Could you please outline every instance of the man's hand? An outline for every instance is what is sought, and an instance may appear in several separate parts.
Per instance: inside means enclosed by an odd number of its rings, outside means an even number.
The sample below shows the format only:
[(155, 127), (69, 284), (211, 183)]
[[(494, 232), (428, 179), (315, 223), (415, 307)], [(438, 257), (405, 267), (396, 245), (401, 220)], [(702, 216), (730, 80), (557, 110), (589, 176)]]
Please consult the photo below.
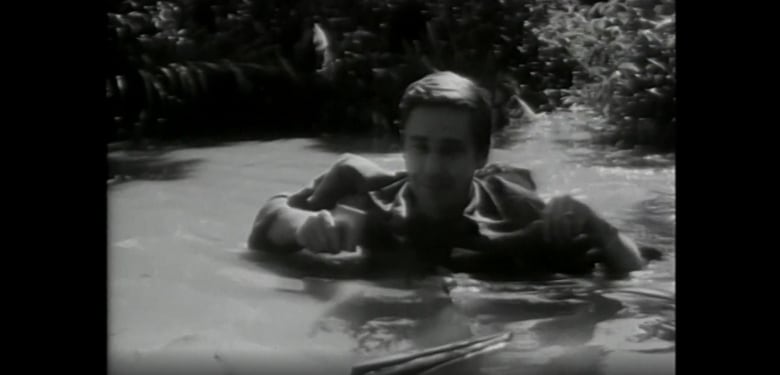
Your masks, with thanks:
[(565, 246), (586, 241), (595, 239), (593, 231), (595, 221), (599, 219), (589, 207), (569, 196), (554, 197), (546, 206), (542, 214), (544, 241), (558, 247)]
[(559, 249), (584, 249), (588, 252), (581, 254), (572, 254), (576, 256), (583, 256), (587, 259), (602, 261), (614, 272), (627, 272), (643, 268), (643, 262), (635, 244), (628, 238), (619, 234), (617, 230), (586, 205), (568, 196), (553, 198), (545, 208), (542, 215), (544, 239), (548, 243)]
[(296, 239), (299, 245), (316, 253), (337, 253), (341, 251), (347, 251), (354, 252), (361, 239), (365, 221), (365, 215), (362, 211), (342, 205), (338, 205), (333, 211), (322, 210), (309, 215), (296, 231)]

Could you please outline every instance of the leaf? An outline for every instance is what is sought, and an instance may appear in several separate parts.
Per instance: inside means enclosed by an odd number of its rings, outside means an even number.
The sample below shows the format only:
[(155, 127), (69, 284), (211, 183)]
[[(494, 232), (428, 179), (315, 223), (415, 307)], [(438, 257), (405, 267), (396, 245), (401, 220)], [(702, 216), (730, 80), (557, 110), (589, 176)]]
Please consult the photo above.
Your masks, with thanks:
[(356, 30), (352, 32), (352, 36), (353, 38), (364, 39), (369, 39), (374, 38), (377, 36), (375, 34), (369, 31), (364, 30), (360, 29), (361, 30)]
[(557, 41), (543, 37), (544, 36), (539, 36), (539, 40), (548, 44), (554, 45), (554, 46), (558, 47), (562, 47)]
[(127, 83), (126, 78), (118, 74), (115, 78), (116, 82), (116, 86), (118, 89), (120, 96), (122, 98), (123, 102), (127, 96)]
[(653, 31), (649, 30), (643, 30), (639, 33), (650, 41), (654, 41), (659, 43), (663, 42), (662, 41), (659, 36), (654, 33)]
[(180, 89), (179, 75), (170, 67), (165, 67), (159, 68), (167, 78), (169, 84), (168, 87), (170, 92), (174, 94), (179, 93)]
[(186, 67), (183, 71), (189, 83), (190, 97), (193, 99), (198, 99), (204, 94), (200, 88), (197, 81), (197, 66), (193, 63), (187, 63)]
[(608, 11), (607, 7), (610, 5), (609, 2), (600, 2), (596, 4), (592, 7), (596, 9), (597, 13), (603, 16), (607, 14), (604, 14)]
[(599, 31), (606, 28), (607, 20), (604, 18), (600, 18), (592, 20), (591, 19), (590, 26), (594, 29)]
[(617, 15), (618, 20), (624, 25), (626, 25), (629, 21), (630, 17), (628, 13), (626, 12), (618, 12)]
[(179, 75), (181, 84), (182, 92), (183, 95), (179, 95), (182, 97), (185, 95), (190, 99), (194, 98), (194, 83), (191, 76), (188, 73), (188, 68), (183, 65), (177, 65), (177, 71)]
[(605, 72), (606, 68), (600, 66), (596, 66), (594, 67), (590, 67), (588, 70), (589, 73), (594, 76), (597, 76), (603, 80), (607, 79), (604, 70)]
[(659, 97), (663, 97), (663, 95), (658, 89), (658, 88), (653, 87), (655, 88), (648, 89), (645, 91), (649, 92), (649, 93)]
[(607, 12), (612, 13), (622, 13), (627, 12), (628, 8), (623, 4), (619, 3), (607, 3), (606, 8), (607, 6)]
[(152, 83), (155, 89), (156, 93), (156, 95), (160, 103), (160, 105), (165, 105), (167, 101), (168, 95), (166, 91), (164, 86), (157, 77), (153, 76), (153, 80)]
[(668, 48), (675, 48), (676, 46), (676, 38), (673, 34), (666, 42), (665, 46)]
[(224, 71), (224, 69), (218, 64), (211, 62), (204, 62), (203, 65), (208, 68), (218, 72)]
[(142, 20), (147, 20), (149, 17), (149, 15), (138, 11), (132, 11), (127, 14), (127, 16), (130, 18), (136, 18)]
[(619, 26), (615, 25), (608, 27), (604, 30), (611, 33), (621, 35), (623, 34), (623, 32)]
[(201, 94), (202, 95), (207, 95), (210, 93), (209, 89), (208, 78), (205, 70), (203, 66), (198, 65), (194, 65), (194, 70), (197, 77), (196, 83)]
[(631, 71), (635, 73), (640, 73), (641, 71), (639, 67), (635, 64), (630, 62), (623, 62), (625, 63), (621, 63), (618, 67), (618, 69)]
[(157, 103), (156, 92), (153, 81), (155, 80), (152, 75), (144, 70), (139, 70), (139, 74), (142, 78), (145, 88), (145, 92), (146, 108), (150, 110), (155, 107)]
[[(288, 74), (291, 79), (296, 82), (301, 82), (302, 78), (298, 74), (287, 59), (279, 53), (277, 51), (276, 56), (279, 63)], [(346, 51), (345, 54), (350, 51)]]
[(674, 27), (676, 22), (674, 17), (669, 17), (665, 18), (656, 24), (655, 29), (656, 31), (660, 31), (669, 29)]
[(647, 61), (657, 66), (663, 70), (664, 72), (668, 72), (668, 69), (666, 65), (653, 58), (648, 58)]
[(608, 81), (610, 84), (618, 80), (622, 77), (620, 70), (615, 70), (612, 74), (608, 79)]
[(597, 44), (601, 42), (599, 39), (593, 36), (589, 35), (583, 35), (583, 39), (586, 41), (591, 42), (595, 44)]

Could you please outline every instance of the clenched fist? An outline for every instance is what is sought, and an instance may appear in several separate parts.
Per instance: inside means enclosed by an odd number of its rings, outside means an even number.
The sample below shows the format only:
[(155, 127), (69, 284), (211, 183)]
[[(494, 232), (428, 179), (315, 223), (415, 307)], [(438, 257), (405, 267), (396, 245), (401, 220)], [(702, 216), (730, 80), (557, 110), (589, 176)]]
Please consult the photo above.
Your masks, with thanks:
[(365, 212), (343, 205), (338, 205), (332, 211), (320, 210), (310, 215), (296, 230), (296, 239), (299, 245), (316, 253), (337, 253), (343, 251), (354, 252), (362, 239), (362, 235), (365, 224)]

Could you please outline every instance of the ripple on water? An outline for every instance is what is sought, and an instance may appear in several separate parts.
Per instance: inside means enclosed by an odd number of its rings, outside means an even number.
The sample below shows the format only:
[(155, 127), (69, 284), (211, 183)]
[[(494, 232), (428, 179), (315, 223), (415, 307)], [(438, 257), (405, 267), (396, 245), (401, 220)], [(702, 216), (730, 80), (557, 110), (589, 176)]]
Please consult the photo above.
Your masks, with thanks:
[[(452, 285), (451, 301), (413, 294), (407, 290), (374, 288), (362, 293), (355, 282), (346, 292), (325, 281), (275, 277), (264, 267), (238, 268), (239, 255), (247, 251), (244, 243), (230, 231), (248, 225), (265, 196), (287, 189), (295, 189), (333, 162), (294, 141), (213, 148), (206, 151), (221, 162), (204, 162), (184, 180), (135, 181), (129, 189), (110, 189), (109, 196), (120, 220), (120, 240), (111, 243), (115, 249), (147, 249), (152, 251), (116, 251), (130, 278), (118, 280), (123, 292), (112, 302), (121, 308), (144, 306), (137, 314), (126, 314), (112, 324), (112, 333), (127, 326), (134, 329), (114, 336), (115, 341), (131, 348), (136, 341), (121, 338), (138, 336), (137, 342), (155, 342), (184, 350), (208, 347), (230, 348), (229, 343), (247, 341), (244, 349), (279, 348), (279, 340), (305, 340), (374, 356), (447, 342), (455, 337), (511, 331), (516, 335), (506, 348), (481, 361), (481, 373), (530, 374), (558, 372), (621, 374), (620, 370), (647, 365), (662, 369), (674, 368), (675, 292), (674, 276), (675, 172), (674, 157), (583, 146), (584, 133), (567, 130), (568, 116), (548, 116), (540, 125), (513, 129), (505, 145), (494, 152), (495, 158), (531, 169), (543, 195), (571, 194), (587, 202), (623, 230), (664, 251), (665, 258), (624, 282), (606, 282), (595, 278), (558, 278), (542, 281), (489, 282), (465, 278)], [(394, 170), (403, 166), (401, 153), (371, 154), (383, 166)], [(203, 199), (221, 202), (228, 196), (237, 209), (214, 210), (204, 217)], [(135, 219), (140, 213), (169, 218), (180, 227), (153, 225), (156, 221)], [(178, 327), (169, 335), (156, 332), (165, 324)], [(222, 256), (203, 260), (198, 257), (212, 250)], [(272, 150), (278, 158), (268, 160), (260, 150)], [(224, 327), (222, 331), (203, 331), (204, 326)], [(191, 157), (202, 156), (203, 150), (190, 150)], [(154, 275), (140, 281), (136, 278), (144, 272)], [(263, 160), (261, 167), (249, 160)], [(288, 349), (293, 357), (301, 351)]]

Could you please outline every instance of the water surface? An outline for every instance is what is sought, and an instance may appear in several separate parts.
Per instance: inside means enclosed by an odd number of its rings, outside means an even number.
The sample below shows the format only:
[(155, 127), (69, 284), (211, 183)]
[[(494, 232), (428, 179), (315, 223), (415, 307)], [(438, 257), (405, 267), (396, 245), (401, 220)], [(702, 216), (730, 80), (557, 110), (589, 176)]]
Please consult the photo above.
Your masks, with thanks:
[(171, 148), (154, 151), (119, 151), (109, 154), (112, 170), (122, 176), (109, 182), (109, 361), (112, 374), (167, 370), (194, 373), (286, 373), (347, 374), (356, 361), (409, 349), (436, 345), (467, 337), (503, 331), (514, 331), (513, 341), (503, 350), (442, 369), (437, 373), (517, 374), (575, 373), (579, 374), (672, 373), (675, 359), (675, 170), (673, 156), (650, 156), (589, 146), (589, 136), (576, 116), (561, 113), (509, 131), (498, 139), (491, 158), (532, 169), (543, 198), (566, 193), (581, 199), (641, 243), (659, 248), (666, 257), (622, 281), (609, 281), (600, 277), (576, 278), (559, 277), (537, 282), (487, 282), (458, 274), (449, 295), (442, 293), (441, 279), (433, 278), (408, 283), (400, 280), (347, 280), (296, 276), (284, 273), (251, 255), (244, 244), (252, 222), (262, 202), (276, 192), (297, 190), (327, 168), (344, 150), (363, 155), (390, 169), (402, 168), (401, 155), (364, 140), (336, 141), (301, 139), (216, 144), (208, 147)]

